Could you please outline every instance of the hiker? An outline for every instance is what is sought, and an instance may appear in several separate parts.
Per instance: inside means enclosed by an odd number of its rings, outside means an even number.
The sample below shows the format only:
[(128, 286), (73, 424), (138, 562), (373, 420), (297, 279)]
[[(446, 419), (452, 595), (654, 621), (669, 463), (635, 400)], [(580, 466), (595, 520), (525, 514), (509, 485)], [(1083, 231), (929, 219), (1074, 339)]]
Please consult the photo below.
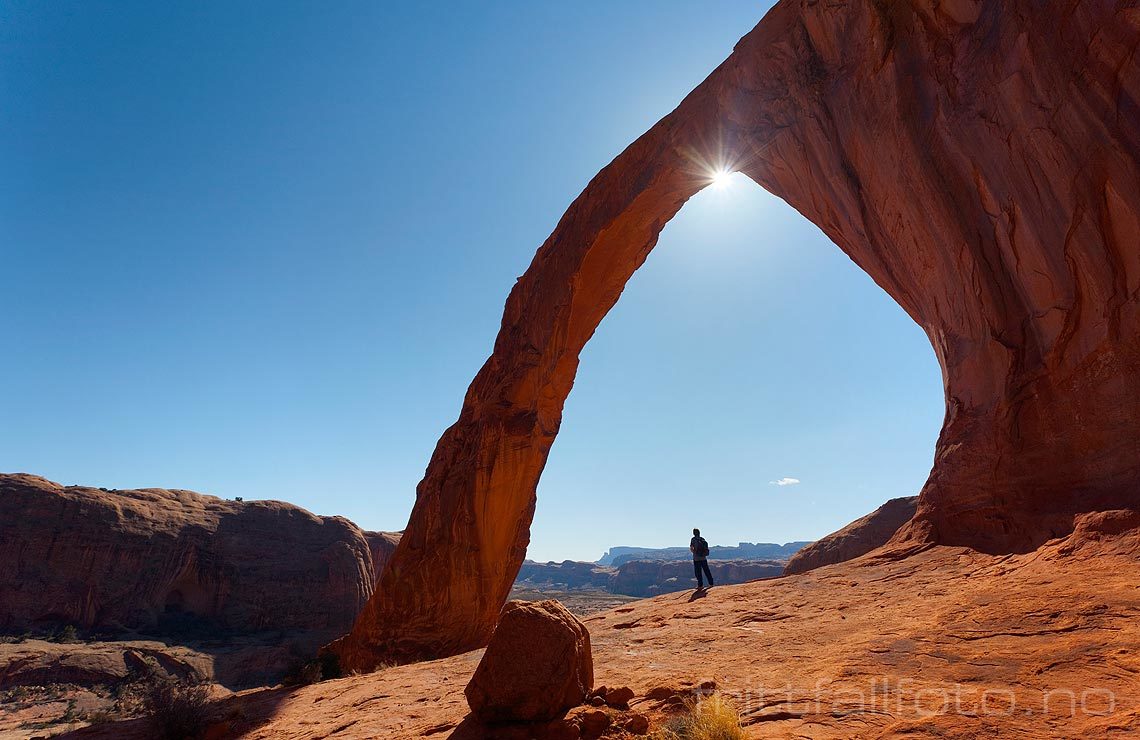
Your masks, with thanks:
[(689, 549), (693, 555), (693, 559), (695, 576), (698, 582), (698, 590), (704, 590), (704, 584), (702, 574), (707, 577), (708, 583), (710, 587), (715, 585), (707, 560), (709, 553), (709, 546), (706, 540), (700, 534), (700, 529), (694, 528), (692, 537)]

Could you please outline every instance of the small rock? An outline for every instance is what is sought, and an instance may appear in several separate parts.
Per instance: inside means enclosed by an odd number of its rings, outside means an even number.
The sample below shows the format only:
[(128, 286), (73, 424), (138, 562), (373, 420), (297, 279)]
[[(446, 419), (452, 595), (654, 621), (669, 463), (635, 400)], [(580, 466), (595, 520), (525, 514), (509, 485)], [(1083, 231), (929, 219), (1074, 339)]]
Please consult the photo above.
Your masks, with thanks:
[(653, 701), (663, 701), (673, 696), (677, 693), (676, 690), (670, 687), (661, 686), (651, 689), (646, 695), (646, 699)]
[(635, 693), (628, 687), (623, 686), (611, 690), (604, 696), (604, 701), (608, 706), (619, 709), (628, 709), (629, 703), (634, 697)]
[(607, 698), (603, 695), (595, 695), (589, 699), (588, 703), (590, 706), (599, 707), (605, 706), (607, 703)]
[(647, 735), (650, 724), (649, 718), (645, 714), (636, 713), (629, 716), (624, 722), (622, 728), (627, 732), (634, 735)]
[(580, 715), (578, 719), (580, 723), (582, 737), (589, 738), (597, 738), (601, 736), (611, 724), (611, 718), (603, 710), (592, 710)]

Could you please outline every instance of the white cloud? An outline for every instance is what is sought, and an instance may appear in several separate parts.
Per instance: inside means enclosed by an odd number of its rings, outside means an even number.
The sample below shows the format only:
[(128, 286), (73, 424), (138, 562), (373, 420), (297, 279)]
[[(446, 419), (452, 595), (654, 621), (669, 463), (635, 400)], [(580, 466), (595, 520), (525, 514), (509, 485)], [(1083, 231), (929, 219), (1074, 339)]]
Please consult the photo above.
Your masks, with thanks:
[(791, 477), (783, 477), (782, 479), (770, 481), (768, 485), (785, 486), (796, 485), (802, 483), (799, 479)]

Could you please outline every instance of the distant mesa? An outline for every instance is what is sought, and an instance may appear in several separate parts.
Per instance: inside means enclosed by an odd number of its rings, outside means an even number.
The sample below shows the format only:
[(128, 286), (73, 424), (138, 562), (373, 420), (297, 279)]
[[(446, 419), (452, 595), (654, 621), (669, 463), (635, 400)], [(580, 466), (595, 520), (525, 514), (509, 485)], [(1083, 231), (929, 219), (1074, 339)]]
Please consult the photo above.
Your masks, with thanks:
[[(715, 545), (710, 547), (709, 558), (713, 560), (776, 560), (787, 559), (804, 547), (812, 543), (806, 541), (781, 544), (740, 542), (737, 546), (727, 546)], [(618, 566), (633, 560), (683, 560), (691, 557), (687, 547), (648, 548), (640, 547), (619, 546), (608, 549), (597, 562), (599, 565)]]
[[(642, 598), (694, 588), (695, 583), (691, 559), (646, 560), (625, 560), (617, 567), (570, 561), (559, 563), (538, 563), (525, 560), (515, 583), (516, 587), (545, 591), (597, 590), (615, 594)], [(723, 559), (709, 561), (716, 583), (724, 585), (739, 584), (758, 579), (776, 577), (784, 574), (785, 560), (763, 560)]]

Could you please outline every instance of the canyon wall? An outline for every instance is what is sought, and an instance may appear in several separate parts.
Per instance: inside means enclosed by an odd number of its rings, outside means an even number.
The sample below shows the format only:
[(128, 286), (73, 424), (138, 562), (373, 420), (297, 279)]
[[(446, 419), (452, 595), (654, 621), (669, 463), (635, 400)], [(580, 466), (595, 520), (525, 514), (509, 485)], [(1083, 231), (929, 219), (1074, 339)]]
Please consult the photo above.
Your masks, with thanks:
[(306, 630), (332, 637), (345, 633), (372, 591), (375, 579), (374, 556), (395, 548), (388, 533), (366, 533), (341, 517), (319, 517), (290, 504), (273, 501), (230, 501), (178, 489), (112, 490), (59, 485), (34, 475), (0, 475), (0, 628), (8, 631), (63, 624), (86, 628), (147, 628), (167, 618), (194, 618), (231, 631)]
[(330, 646), (347, 668), (369, 670), (385, 659), (448, 655), (484, 645), (526, 552), (538, 482), (573, 384), (580, 352), (672, 217), (720, 169), (741, 171), (814, 222), (927, 332), (943, 372), (947, 415), (915, 517), (896, 534), (892, 545), (955, 544), (993, 553), (1029, 550), (1071, 530), (1078, 513), (1140, 506), (1140, 170), (1140, 10), (1137, 0), (1049, 2), (1042, 0), (782, 0), (681, 104), (601, 170), (569, 208), (510, 294), (492, 353), (471, 384), (456, 423), (443, 434), (431, 458), (403, 539), (349, 636)]

